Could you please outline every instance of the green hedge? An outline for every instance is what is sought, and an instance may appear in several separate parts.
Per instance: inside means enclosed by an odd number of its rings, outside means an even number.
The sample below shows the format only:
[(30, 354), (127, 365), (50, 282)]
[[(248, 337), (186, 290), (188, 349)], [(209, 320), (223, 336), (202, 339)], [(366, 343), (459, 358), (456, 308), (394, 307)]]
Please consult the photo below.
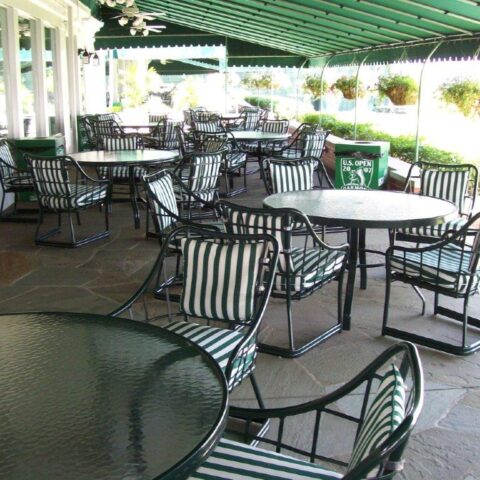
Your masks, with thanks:
[[(415, 136), (411, 135), (394, 136), (382, 131), (376, 130), (369, 124), (357, 124), (357, 140), (368, 140), (386, 141), (390, 142), (390, 155), (410, 163), (413, 163), (415, 159)], [(323, 129), (331, 130), (334, 135), (347, 139), (353, 139), (354, 133), (354, 124), (349, 122), (339, 121), (334, 116), (315, 113), (303, 115), (300, 119), (301, 122), (310, 123), (320, 123)], [(421, 145), (419, 151), (419, 160), (438, 163), (464, 163), (463, 157), (456, 153), (444, 150), (428, 145)]]
[[(269, 98), (265, 97), (249, 96), (245, 97), (244, 96), (244, 100), (252, 106), (257, 106), (261, 108), (266, 110), (270, 110), (271, 106), (271, 102)], [(273, 100), (273, 111), (275, 112), (277, 109), (278, 105), (278, 101)]]

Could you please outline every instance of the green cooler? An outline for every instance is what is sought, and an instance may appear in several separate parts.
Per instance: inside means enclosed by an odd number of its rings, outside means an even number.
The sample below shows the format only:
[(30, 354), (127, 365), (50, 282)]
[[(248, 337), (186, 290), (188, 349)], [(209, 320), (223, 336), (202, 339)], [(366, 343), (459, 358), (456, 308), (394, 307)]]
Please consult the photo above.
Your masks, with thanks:
[[(27, 167), (23, 158), (23, 154), (28, 153), (41, 156), (53, 156), (65, 154), (65, 137), (61, 134), (57, 134), (52, 136), (44, 137), (25, 138), (13, 139), (12, 142), (16, 150), (18, 164), (23, 168)], [(33, 200), (28, 192), (27, 193), (23, 193), (19, 195), (20, 200), (26, 201)]]
[(371, 141), (355, 141), (341, 140), (343, 141), (335, 144), (335, 187), (341, 189), (382, 189), (385, 183), (388, 170), (389, 142)]

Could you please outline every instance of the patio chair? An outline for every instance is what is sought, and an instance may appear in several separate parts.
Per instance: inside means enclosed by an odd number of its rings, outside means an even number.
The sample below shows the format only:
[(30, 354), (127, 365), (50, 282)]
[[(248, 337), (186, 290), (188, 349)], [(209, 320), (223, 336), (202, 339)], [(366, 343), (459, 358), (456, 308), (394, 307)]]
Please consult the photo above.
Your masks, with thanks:
[[(110, 180), (96, 180), (88, 176), (74, 159), (67, 156), (45, 157), (37, 157), (27, 154), (25, 156), (33, 181), (39, 205), (39, 211), (38, 224), (35, 235), (35, 244), (64, 247), (77, 247), (109, 236), (108, 206), (110, 201)], [(72, 216), (76, 214), (78, 224), (80, 225), (79, 212), (92, 207), (105, 205), (104, 213), (105, 230), (79, 239), (76, 235)], [(58, 217), (58, 226), (42, 233), (40, 231), (44, 218), (45, 211), (54, 211)], [(50, 238), (61, 233), (63, 212), (67, 214), (69, 227), (70, 241), (54, 240)]]
[(179, 148), (178, 129), (183, 129), (183, 121), (175, 121), (166, 119), (159, 125), (158, 134), (158, 147), (156, 148), (167, 150), (174, 150)]
[(267, 117), (268, 112), (260, 109), (244, 109), (240, 114), (239, 118), (228, 127), (232, 130), (243, 130), (247, 131), (253, 130), (257, 130), (262, 121)]
[[(0, 206), (0, 221), (17, 222), (37, 222), (36, 218), (24, 217), (20, 214), (27, 213), (37, 213), (37, 211), (32, 209), (17, 209), (18, 194), (24, 192), (34, 192), (33, 178), (31, 176), (30, 172), (25, 169), (20, 168), (15, 160), (15, 152), (12, 152), (10, 143), (5, 139), (0, 139), (0, 192), (2, 196)], [(14, 196), (13, 212), (7, 215), (4, 211), (6, 196), (11, 192)]]
[(167, 120), (168, 116), (167, 114), (163, 114), (149, 113), (148, 115), (148, 119), (149, 123), (161, 123)]
[[(139, 290), (123, 305), (110, 314), (114, 316), (123, 315), (128, 309), (131, 318), (152, 322), (167, 317), (169, 321), (163, 327), (192, 341), (208, 352), (217, 362), (225, 374), (230, 391), (249, 376), (259, 405), (264, 406), (254, 375), (255, 360), (257, 353), (257, 335), (270, 293), (278, 254), (278, 246), (274, 238), (268, 235), (233, 235), (186, 226), (175, 229), (167, 236), (152, 270)], [(171, 285), (181, 283), (181, 293), (178, 314), (162, 314), (158, 299), (166, 296), (169, 307), (168, 289)], [(181, 268), (170, 278), (166, 272), (166, 260), (172, 244), (180, 246)], [(177, 315), (183, 318), (177, 321), (172, 318)], [(197, 320), (203, 320), (207, 324), (199, 324)], [(212, 321), (219, 326), (211, 326)]]
[[(451, 230), (446, 232), (441, 240), (435, 243), (421, 247), (408, 247), (393, 245), (386, 251), (386, 288), (382, 334), (411, 341), (424, 346), (456, 355), (467, 355), (480, 349), (480, 320), (468, 315), (469, 299), (480, 290), (480, 269), (479, 265), (480, 249), (480, 230), (471, 228), (480, 220), (480, 213), (476, 213), (460, 230)], [(430, 330), (426, 336), (396, 327), (388, 326), (391, 285), (393, 281), (401, 281), (412, 286), (422, 302), (421, 315), (425, 314), (425, 299), (419, 289), (423, 289), (434, 292), (434, 315), (442, 315), (454, 320), (453, 325), (458, 325), (458, 334), (462, 341), (451, 343), (435, 339), (434, 331)], [(459, 311), (439, 305), (440, 295), (463, 300), (463, 311)], [(476, 340), (468, 341), (473, 329), (477, 335)], [(435, 323), (440, 323), (441, 319), (435, 318)]]
[[(314, 400), (293, 406), (265, 409), (250, 409), (231, 407), (230, 414), (247, 419), (243, 437), (248, 444), (222, 438), (213, 452), (189, 479), (230, 480), (264, 480), (307, 479), (328, 480), (391, 479), (404, 468), (403, 455), (411, 433), (416, 424), (423, 405), (424, 383), (420, 358), (415, 347), (408, 343), (399, 343), (386, 350), (349, 382), (334, 391)], [(348, 463), (332, 457), (332, 441), (346, 443), (342, 451), (351, 451)], [(261, 436), (252, 432), (251, 424), (257, 420), (270, 421), (269, 436)], [(327, 423), (344, 427), (341, 432), (350, 431), (353, 435), (346, 433), (335, 436), (334, 440), (329, 436)], [(304, 441), (305, 447), (296, 440), (300, 437)], [(356, 398), (359, 402), (352, 402), (352, 398)]]
[(79, 123), (83, 129), (85, 133), (86, 142), (83, 146), (90, 150), (94, 150), (97, 149), (97, 142), (92, 125), (92, 121), (95, 121), (97, 117), (93, 115), (86, 115), (79, 117)]
[(185, 157), (186, 155), (195, 151), (196, 147), (196, 140), (194, 135), (192, 131), (186, 132), (183, 125), (178, 125), (176, 130), (178, 145), (179, 150), (181, 158)]
[(415, 162), (410, 168), (404, 187), (404, 191), (410, 193), (414, 189), (415, 179), (419, 179), (419, 189), (417, 193), (450, 201), (458, 207), (459, 212), (457, 218), (443, 224), (432, 226), (401, 229), (390, 232), (390, 240), (392, 245), (396, 240), (420, 243), (430, 243), (438, 241), (447, 230), (459, 230), (466, 224), (471, 217), (475, 204), (478, 182), (478, 169), (472, 164), (440, 164), (425, 162)]
[(309, 190), (323, 187), (334, 188), (331, 180), (322, 161), (317, 158), (312, 157), (308, 157), (292, 160), (288, 160), (271, 157), (267, 158), (263, 161), (262, 177), (266, 190), (269, 195), (279, 193), (303, 190)]
[(123, 129), (115, 119), (100, 120), (98, 117), (97, 119), (91, 119), (89, 122), (92, 128), (93, 134), (96, 139), (101, 136), (110, 135), (120, 135), (125, 134)]
[[(246, 180), (246, 173), (247, 155), (240, 147), (233, 136), (229, 131), (223, 134), (209, 135), (204, 136), (203, 140), (200, 146), (199, 150), (209, 153), (212, 153), (227, 148), (228, 151), (225, 157), (225, 161), (220, 170), (223, 175), (225, 184), (225, 192), (222, 192), (222, 196), (230, 197), (241, 193), (247, 191)], [(241, 173), (242, 168), (244, 171), (244, 186), (234, 190), (234, 176)]]
[[(288, 357), (300, 356), (338, 332), (342, 331), (342, 289), (343, 277), (349, 249), (348, 245), (330, 246), (319, 238), (307, 218), (300, 212), (294, 209), (277, 209), (271, 210), (245, 207), (219, 200), (216, 206), (220, 219), (224, 221), (226, 231), (233, 234), (268, 234), (275, 237), (279, 245), (279, 263), (271, 296), (286, 299), (287, 315), (288, 347), (261, 343), (260, 350), (267, 353)], [(292, 302), (309, 296), (333, 280), (338, 280), (338, 310), (335, 324), (300, 346), (296, 346), (292, 308)], [(305, 232), (300, 242), (293, 242), (294, 232), (299, 227)]]
[[(289, 126), (289, 120), (285, 119), (279, 120), (271, 120), (265, 119), (260, 121), (259, 125), (258, 130), (262, 132), (271, 133), (287, 134)], [(245, 142), (242, 144), (242, 148), (249, 153), (253, 155), (258, 155), (258, 142), (249, 143)], [(281, 141), (270, 141), (265, 143), (262, 147), (262, 153), (270, 152), (274, 146), (280, 147), (280, 146), (285, 144), (285, 140)]]
[(226, 132), (222, 124), (221, 119), (218, 115), (214, 114), (202, 120), (193, 119), (192, 132), (197, 144), (201, 144), (204, 136), (208, 135), (217, 134), (222, 134)]
[(270, 156), (292, 159), (307, 157), (312, 157), (321, 158), (325, 147), (325, 141), (330, 131), (325, 131), (319, 130), (317, 125), (305, 124), (301, 124), (292, 135), (291, 141), (286, 146), (280, 142), (273, 142), (269, 144), (270, 149), (266, 149), (266, 154)]
[[(205, 208), (213, 208), (208, 202), (204, 202), (201, 198), (196, 196), (194, 192), (189, 191), (182, 180), (168, 169), (163, 169), (143, 177), (144, 185), (147, 196), (148, 208), (146, 226), (146, 238), (152, 237), (159, 238), (160, 245), (173, 229), (183, 225), (189, 225), (223, 231), (223, 225), (217, 222), (209, 223), (193, 223), (186, 218), (181, 216), (177, 204), (177, 196), (175, 192), (181, 191), (186, 195), (193, 197), (197, 202)], [(150, 231), (149, 223), (150, 215), (153, 221), (154, 231)]]
[(184, 157), (181, 164), (176, 168), (174, 172), (177, 176), (181, 176), (186, 188), (186, 189), (176, 189), (177, 198), (180, 208), (181, 216), (188, 219), (197, 218), (208, 218), (215, 217), (214, 203), (219, 197), (219, 181), (221, 172), (220, 170), (225, 161), (229, 149), (225, 148), (216, 152), (205, 153), (196, 151)]

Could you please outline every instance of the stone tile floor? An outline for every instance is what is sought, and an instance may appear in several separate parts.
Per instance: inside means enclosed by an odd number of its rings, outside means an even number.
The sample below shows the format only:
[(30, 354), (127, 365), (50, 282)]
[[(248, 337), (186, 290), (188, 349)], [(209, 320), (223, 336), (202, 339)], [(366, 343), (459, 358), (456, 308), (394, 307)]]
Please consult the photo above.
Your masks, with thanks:
[[(158, 244), (153, 240), (145, 241), (144, 230), (135, 230), (128, 204), (114, 204), (111, 220), (111, 235), (108, 239), (73, 250), (34, 246), (33, 239), (35, 225), (0, 223), (0, 313), (35, 311), (60, 311), (108, 313), (131, 295), (144, 279), (158, 252)], [(422, 415), (406, 451), (406, 467), (400, 479), (480, 480), (480, 354), (460, 358), (420, 348), (426, 383), (425, 403)], [(260, 354), (257, 363), (257, 377), (268, 406), (293, 404), (320, 396), (353, 377), (359, 370), (396, 340), (380, 336), (384, 291), (384, 272), (382, 268), (369, 271), (369, 284), (367, 290), (356, 289), (352, 317), (352, 330), (335, 336), (298, 359), (286, 359)], [(335, 313), (335, 286), (331, 285), (296, 305), (294, 311), (299, 338), (308, 337), (321, 322), (333, 320)], [(419, 317), (420, 305), (412, 289), (395, 283), (392, 289), (391, 318), (401, 322), (420, 323), (425, 328), (446, 336), (452, 335), (450, 324), (429, 316)], [(284, 338), (284, 303), (275, 299), (270, 302), (264, 322), (264, 336)], [(233, 199), (247, 205), (260, 205), (265, 191), (253, 174), (249, 179), (249, 192)], [(246, 381), (232, 394), (232, 403), (250, 405), (254, 394)], [(385, 231), (370, 231), (367, 240), (371, 248), (386, 248), (387, 236)], [(83, 224), (91, 226), (99, 225), (103, 218), (97, 210), (83, 216)], [(480, 315), (480, 300), (472, 301), (472, 314)], [(333, 243), (344, 242), (344, 236), (329, 239)]]

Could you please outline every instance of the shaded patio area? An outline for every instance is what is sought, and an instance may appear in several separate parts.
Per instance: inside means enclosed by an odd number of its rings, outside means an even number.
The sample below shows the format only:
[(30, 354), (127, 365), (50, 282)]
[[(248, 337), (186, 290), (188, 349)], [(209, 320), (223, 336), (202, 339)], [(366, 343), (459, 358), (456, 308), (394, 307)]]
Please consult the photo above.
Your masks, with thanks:
[[(3, 273), (0, 283), (0, 312), (53, 311), (87, 312), (105, 314), (111, 311), (130, 296), (145, 278), (159, 250), (156, 240), (144, 240), (144, 230), (134, 230), (128, 204), (114, 204), (111, 219), (111, 238), (77, 249), (63, 249), (33, 246), (34, 224), (3, 224), (0, 233), (0, 268)], [(425, 403), (422, 414), (405, 453), (406, 467), (400, 478), (411, 479), (449, 479), (476, 480), (480, 469), (480, 447), (477, 442), (480, 432), (480, 358), (478, 354), (462, 358), (420, 348), (426, 383)], [(257, 363), (257, 379), (262, 389), (267, 406), (287, 405), (318, 397), (348, 380), (396, 340), (380, 335), (385, 279), (384, 269), (369, 270), (368, 290), (355, 289), (352, 317), (352, 329), (335, 336), (298, 359), (285, 359), (260, 353)], [(331, 284), (293, 307), (299, 337), (313, 333), (318, 322), (330, 321), (336, 314), (335, 285)], [(424, 323), (426, 329), (434, 328), (446, 336), (450, 335), (448, 321), (441, 320), (433, 321), (429, 314), (433, 308), (429, 304), (426, 317), (419, 317), (420, 305), (414, 291), (405, 285), (395, 283), (392, 288), (391, 318), (396, 321)], [(285, 301), (271, 298), (263, 324), (263, 336), (285, 338)], [(235, 201), (250, 206), (260, 206), (265, 194), (263, 185), (254, 175), (250, 175), (248, 194), (235, 197)], [(253, 393), (247, 381), (231, 394), (231, 405), (254, 405)], [(388, 240), (386, 231), (374, 230), (367, 233), (368, 246), (385, 250)], [(342, 431), (333, 431), (329, 448), (336, 454), (342, 457), (341, 443)], [(84, 223), (94, 226), (96, 219), (103, 220), (94, 209)], [(477, 296), (472, 302), (472, 315), (480, 314), (480, 301)], [(343, 243), (345, 236), (339, 235), (329, 238), (330, 243)], [(301, 442), (302, 430), (298, 426), (298, 436)], [(142, 227), (144, 227), (144, 211), (142, 211)]]

